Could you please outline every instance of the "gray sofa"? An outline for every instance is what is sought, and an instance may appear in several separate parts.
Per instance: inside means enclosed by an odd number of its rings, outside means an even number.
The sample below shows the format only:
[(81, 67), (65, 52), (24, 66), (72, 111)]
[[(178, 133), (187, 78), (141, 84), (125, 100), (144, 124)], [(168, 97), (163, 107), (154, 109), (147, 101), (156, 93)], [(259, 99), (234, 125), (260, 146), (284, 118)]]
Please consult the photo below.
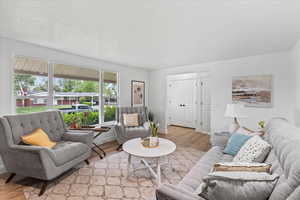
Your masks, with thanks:
[[(117, 110), (117, 125), (113, 128), (115, 128), (116, 138), (118, 142), (121, 145), (117, 148), (119, 149), (121, 148), (122, 144), (131, 139), (140, 137), (142, 138), (150, 136), (151, 132), (151, 130), (149, 126), (149, 120), (147, 107), (118, 107)], [(123, 121), (123, 114), (129, 114), (131, 113), (138, 113), (139, 115), (139, 126), (137, 127), (128, 127), (124, 126)]]
[[(15, 174), (21, 175), (27, 177), (31, 177), (43, 180), (43, 184), (40, 193), (41, 196), (47, 187), (48, 181), (54, 179), (63, 173), (84, 161), (88, 164), (88, 159), (91, 154), (91, 149), (93, 137), (93, 133), (73, 132), (69, 132), (66, 128), (62, 116), (59, 111), (52, 111), (48, 112), (44, 112), (31, 114), (26, 114), (5, 116), (0, 118), (0, 151), (6, 170), (12, 175), (7, 179), (7, 183), (13, 178)], [(57, 142), (57, 145), (52, 149), (43, 147), (26, 145), (22, 143), (20, 137), (31, 132), (37, 128), (42, 128), (48, 135), (51, 140)]]
[[(280, 175), (280, 177), (275, 188), (270, 196), (269, 200), (300, 200), (300, 129), (290, 124), (286, 121), (282, 119), (277, 118), (270, 121), (265, 129), (265, 134), (264, 139), (270, 143), (273, 147), (265, 162), (268, 163), (272, 163), (272, 173), (276, 173)], [(168, 185), (168, 184), (160, 186), (156, 191), (157, 200), (205, 200), (194, 194), (193, 193), (202, 181), (202, 178), (208, 174), (212, 168), (213, 164), (217, 162), (223, 161), (232, 162), (233, 157), (222, 153), (230, 135), (226, 134), (221, 136), (215, 135), (212, 139), (213, 146), (197, 163), (178, 185)]]

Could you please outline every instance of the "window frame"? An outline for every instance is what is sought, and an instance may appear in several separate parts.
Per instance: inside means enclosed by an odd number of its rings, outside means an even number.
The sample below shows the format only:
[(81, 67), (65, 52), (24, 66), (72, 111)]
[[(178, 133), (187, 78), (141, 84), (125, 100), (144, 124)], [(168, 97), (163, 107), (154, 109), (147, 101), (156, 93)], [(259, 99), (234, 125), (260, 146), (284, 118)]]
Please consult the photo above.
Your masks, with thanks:
[(120, 104), (120, 74), (118, 71), (108, 70), (104, 68), (93, 66), (89, 66), (85, 65), (80, 66), (79, 64), (74, 64), (66, 62), (58, 61), (42, 58), (35, 57), (31, 56), (14, 54), (12, 60), (13, 60), (12, 69), (12, 78), (11, 83), (12, 81), (11, 95), (14, 103), (13, 104), (13, 113), (17, 115), (17, 107), (16, 105), (17, 95), (14, 94), (14, 86), (15, 75), (14, 64), (18, 56), (19, 57), (23, 57), (35, 60), (39, 60), (42, 61), (47, 62), (48, 76), (47, 75), (48, 81), (48, 96), (44, 99), (47, 99), (47, 109), (50, 110), (54, 110), (54, 77), (55, 79), (54, 72), (54, 65), (57, 64), (61, 64), (68, 65), (76, 67), (86, 68), (96, 70), (99, 72), (99, 111), (100, 111), (99, 118), (99, 122), (102, 126), (102, 124), (109, 125), (114, 124), (117, 120), (117, 119), (113, 121), (104, 122), (104, 96), (103, 92), (104, 82), (104, 72), (116, 73), (117, 79), (117, 99), (116, 106), (118, 107)]
[(120, 104), (120, 100), (119, 102), (120, 96), (120, 75), (119, 75), (120, 73), (115, 71), (103, 69), (101, 71), (101, 78), (100, 87), (101, 93), (100, 91), (101, 97), (101, 110), (103, 110), (103, 112), (101, 112), (101, 124), (107, 125), (111, 125), (116, 123), (117, 119), (113, 120), (115, 121), (110, 121), (104, 122), (104, 105), (105, 107), (104, 98), (104, 91), (103, 93), (104, 87), (104, 74), (105, 72), (112, 73), (116, 73), (117, 79), (117, 101), (116, 106), (117, 108)]

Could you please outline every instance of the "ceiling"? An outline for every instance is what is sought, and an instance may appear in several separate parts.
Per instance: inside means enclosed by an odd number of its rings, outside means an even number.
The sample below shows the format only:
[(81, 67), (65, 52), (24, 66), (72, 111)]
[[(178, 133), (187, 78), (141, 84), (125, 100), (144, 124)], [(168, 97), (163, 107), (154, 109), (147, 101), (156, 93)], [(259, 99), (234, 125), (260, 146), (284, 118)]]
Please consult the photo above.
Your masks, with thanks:
[(290, 49), (300, 37), (300, 0), (294, 0), (151, 0), (87, 0), (83, 1), (67, 0), (0, 0), (0, 35), (74, 53), (130, 66), (154, 69), (242, 57), (277, 51), (282, 51)]

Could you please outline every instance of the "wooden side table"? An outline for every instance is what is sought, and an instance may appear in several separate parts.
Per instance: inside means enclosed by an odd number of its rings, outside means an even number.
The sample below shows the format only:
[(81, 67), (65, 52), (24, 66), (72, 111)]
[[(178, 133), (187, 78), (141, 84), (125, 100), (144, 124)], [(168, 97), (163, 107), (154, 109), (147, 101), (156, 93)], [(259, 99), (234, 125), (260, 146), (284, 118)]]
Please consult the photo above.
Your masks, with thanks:
[[(93, 140), (94, 140), (99, 137), (102, 133), (107, 132), (111, 129), (111, 127), (105, 126), (97, 127), (89, 126), (85, 126), (81, 128), (70, 128), (70, 130), (87, 131), (93, 131), (94, 133), (94, 135)], [(93, 143), (94, 147), (92, 147), (92, 151), (93, 151), (101, 158), (99, 159), (103, 159), (106, 155), (105, 151), (98, 145), (94, 142)], [(100, 152), (96, 151), (99, 150)]]

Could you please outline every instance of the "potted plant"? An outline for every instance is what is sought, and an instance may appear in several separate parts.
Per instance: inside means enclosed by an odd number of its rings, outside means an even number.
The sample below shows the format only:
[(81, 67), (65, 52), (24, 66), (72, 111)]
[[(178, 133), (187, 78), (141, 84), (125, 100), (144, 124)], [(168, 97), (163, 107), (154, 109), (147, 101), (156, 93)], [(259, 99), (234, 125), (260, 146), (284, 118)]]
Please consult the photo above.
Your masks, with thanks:
[(261, 129), (264, 129), (265, 127), (265, 121), (261, 120), (263, 121), (259, 121), (258, 124)]
[(159, 141), (158, 134), (158, 130), (159, 124), (154, 122), (150, 122), (151, 135), (150, 138), (150, 146), (157, 146)]

